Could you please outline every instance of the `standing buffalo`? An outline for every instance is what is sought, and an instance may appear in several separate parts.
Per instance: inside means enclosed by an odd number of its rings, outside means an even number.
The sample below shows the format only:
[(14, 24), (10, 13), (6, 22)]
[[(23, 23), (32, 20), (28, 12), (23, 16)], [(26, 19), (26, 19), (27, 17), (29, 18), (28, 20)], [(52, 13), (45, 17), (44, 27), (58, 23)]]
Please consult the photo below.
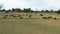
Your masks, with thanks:
[(40, 16), (43, 16), (43, 14), (40, 14)]

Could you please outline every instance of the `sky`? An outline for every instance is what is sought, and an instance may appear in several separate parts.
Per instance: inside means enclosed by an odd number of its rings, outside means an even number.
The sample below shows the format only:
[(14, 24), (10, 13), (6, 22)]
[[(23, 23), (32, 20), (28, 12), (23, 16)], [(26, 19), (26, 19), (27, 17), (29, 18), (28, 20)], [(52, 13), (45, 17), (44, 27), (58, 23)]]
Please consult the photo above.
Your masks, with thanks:
[(23, 9), (24, 8), (30, 8), (34, 10), (52, 10), (50, 9), (56, 10), (60, 9), (60, 0), (0, 0), (0, 4), (3, 4), (3, 8), (6, 9), (19, 8)]

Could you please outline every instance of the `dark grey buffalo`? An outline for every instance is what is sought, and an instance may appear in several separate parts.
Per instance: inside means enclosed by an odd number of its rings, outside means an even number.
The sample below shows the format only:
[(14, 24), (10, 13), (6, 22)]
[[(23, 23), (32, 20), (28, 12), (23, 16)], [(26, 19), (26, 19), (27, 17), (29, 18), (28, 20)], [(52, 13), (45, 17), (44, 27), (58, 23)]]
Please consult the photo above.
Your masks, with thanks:
[(23, 19), (23, 17), (20, 17), (20, 19)]
[(54, 17), (53, 20), (54, 18), (54, 20), (58, 18)]
[(18, 16), (19, 17), (21, 17), (20, 13)]
[(51, 15), (50, 17), (49, 15), (48, 19), (52, 19)]
[(3, 18), (7, 18), (8, 16), (9, 15), (4, 15)]
[(48, 19), (48, 17), (43, 17), (43, 19)]
[(43, 14), (40, 14), (40, 16), (43, 16)]
[(32, 15), (29, 15), (30, 18)]
[(52, 19), (52, 17), (50, 16), (48, 17), (43, 17), (43, 19)]

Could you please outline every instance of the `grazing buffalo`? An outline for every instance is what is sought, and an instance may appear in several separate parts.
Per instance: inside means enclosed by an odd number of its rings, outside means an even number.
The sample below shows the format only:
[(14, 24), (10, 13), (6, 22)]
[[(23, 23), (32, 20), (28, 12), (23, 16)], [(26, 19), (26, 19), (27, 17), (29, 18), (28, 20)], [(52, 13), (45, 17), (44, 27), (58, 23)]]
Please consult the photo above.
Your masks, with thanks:
[(20, 13), (18, 16), (19, 17), (21, 17)]
[(7, 18), (8, 16), (9, 15), (4, 15), (3, 19), (4, 18)]
[(29, 15), (30, 18), (32, 15)]
[(28, 13), (25, 15), (28, 16)]
[(50, 16), (48, 17), (43, 17), (43, 19), (52, 19), (52, 17)]
[(15, 15), (11, 15), (9, 16), (13, 16)]
[(40, 14), (40, 16), (43, 16), (43, 14)]
[(53, 20), (54, 18), (54, 20), (58, 18), (54, 17)]
[(43, 17), (43, 19), (48, 19), (48, 17)]
[(13, 15), (14, 18), (17, 16)]
[(48, 19), (52, 19), (51, 15), (50, 17), (49, 15)]
[(23, 19), (23, 17), (20, 17), (20, 19)]

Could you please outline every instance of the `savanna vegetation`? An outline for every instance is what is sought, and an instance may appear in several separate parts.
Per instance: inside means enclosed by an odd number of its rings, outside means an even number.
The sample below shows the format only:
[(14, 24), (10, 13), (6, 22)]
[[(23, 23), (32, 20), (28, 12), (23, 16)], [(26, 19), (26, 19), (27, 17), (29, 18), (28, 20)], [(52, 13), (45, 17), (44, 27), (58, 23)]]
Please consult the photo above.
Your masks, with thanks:
[[(0, 34), (60, 34), (60, 10), (54, 11), (55, 10), (51, 10), (49, 11), (50, 10), (45, 10), (37, 11), (31, 10), (31, 8), (26, 9), (25, 7), (23, 10), (19, 8), (12, 8), (12, 10), (8, 9), (10, 10), (1, 9), (0, 12)], [(2, 8), (1, 6), (0, 8)]]

